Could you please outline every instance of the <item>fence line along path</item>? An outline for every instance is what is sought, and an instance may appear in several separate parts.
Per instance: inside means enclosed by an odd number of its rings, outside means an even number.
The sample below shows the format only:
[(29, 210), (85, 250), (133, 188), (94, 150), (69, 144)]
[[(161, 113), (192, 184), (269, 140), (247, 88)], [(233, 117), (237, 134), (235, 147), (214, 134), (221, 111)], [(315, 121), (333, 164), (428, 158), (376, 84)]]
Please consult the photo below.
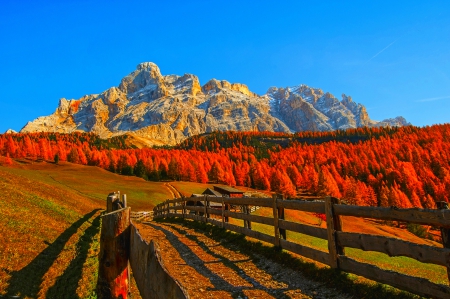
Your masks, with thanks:
[[(406, 209), (352, 206), (340, 204), (338, 199), (327, 197), (320, 201), (285, 200), (277, 195), (272, 198), (232, 198), (205, 196), (199, 197), (183, 198), (168, 200), (154, 207), (154, 218), (180, 217), (217, 225), (224, 228), (274, 245), (338, 269), (358, 275), (408, 291), (422, 296), (436, 298), (450, 298), (450, 289), (448, 285), (436, 284), (426, 279), (386, 270), (373, 265), (357, 261), (345, 255), (345, 248), (349, 247), (369, 251), (377, 251), (393, 256), (406, 256), (422, 262), (445, 266), (450, 280), (450, 211), (445, 203), (441, 203), (438, 210), (418, 209)], [(440, 227), (444, 248), (427, 245), (421, 245), (399, 239), (377, 235), (343, 232), (341, 216), (349, 216), (398, 221), (428, 225)], [(285, 209), (325, 214), (327, 227), (323, 228), (285, 220)], [(287, 230), (323, 239), (328, 241), (328, 251), (326, 252), (298, 244), (286, 239)], [(273, 212), (272, 217), (252, 215), (250, 211), (252, 206), (271, 208)], [(273, 226), (273, 236), (252, 229), (252, 222)], [(230, 218), (243, 220), (244, 226), (240, 226), (230, 223)], [(187, 202), (195, 204), (188, 206)]]

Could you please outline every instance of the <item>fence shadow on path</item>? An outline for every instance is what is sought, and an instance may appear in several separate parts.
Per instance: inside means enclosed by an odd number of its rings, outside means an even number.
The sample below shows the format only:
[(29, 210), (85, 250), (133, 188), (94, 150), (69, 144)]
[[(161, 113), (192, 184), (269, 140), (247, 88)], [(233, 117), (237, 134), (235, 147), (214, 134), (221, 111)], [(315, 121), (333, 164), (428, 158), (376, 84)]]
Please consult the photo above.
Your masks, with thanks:
[[(34, 298), (38, 296), (43, 278), (63, 250), (69, 239), (75, 234), (81, 226), (95, 215), (95, 214), (102, 209), (95, 209), (73, 223), (46, 248), (41, 252), (27, 265), (19, 271), (13, 271), (9, 273), (11, 277), (8, 282), (7, 295), (12, 296), (19, 294), (21, 298), (26, 297)], [(93, 220), (93, 224), (87, 230), (91, 229), (94, 230), (93, 226), (95, 221), (99, 221), (98, 217)], [(92, 234), (91, 230), (87, 233)], [(60, 295), (55, 297), (61, 297), (61, 293)]]
[[(315, 263), (305, 260), (300, 257), (270, 245), (266, 245), (259, 241), (247, 241), (245, 235), (233, 233), (217, 226), (198, 222), (186, 222), (180, 219), (166, 219), (155, 221), (158, 223), (169, 226), (173, 229), (182, 233), (183, 231), (178, 228), (173, 226), (173, 224), (180, 224), (201, 234), (208, 234), (209, 238), (218, 242), (225, 248), (235, 251), (237, 245), (241, 253), (251, 256), (255, 251), (264, 258), (270, 259), (286, 267), (296, 271), (300, 271), (305, 278), (310, 279), (318, 283), (315, 288), (301, 290), (303, 294), (314, 297), (317, 289), (323, 286), (334, 288), (338, 291), (356, 298), (378, 299), (383, 297), (392, 298), (393, 295), (392, 290), (379, 283), (371, 284), (357, 283), (345, 272), (327, 267), (318, 267)], [(395, 293), (395, 299), (409, 299), (418, 297), (405, 292)], [(262, 270), (268, 270), (264, 267), (258, 266), (258, 262), (254, 264)], [(290, 285), (286, 290), (291, 290)], [(289, 297), (279, 297), (282, 298), (291, 298)], [(277, 298), (283, 294), (277, 295)]]
[[(291, 298), (279, 292), (288, 290), (290, 288), (276, 289), (271, 289), (262, 285), (237, 266), (235, 261), (233, 261), (222, 255), (216, 253), (209, 248), (210, 247), (196, 237), (191, 235), (185, 236), (196, 243), (203, 251), (217, 259), (237, 275), (252, 285), (252, 287), (244, 286), (233, 286), (217, 274), (211, 271), (205, 264), (209, 264), (199, 258), (189, 247), (189, 246), (181, 242), (175, 234), (160, 226), (149, 223), (144, 223), (154, 228), (163, 232), (173, 247), (177, 248), (181, 257), (187, 265), (193, 268), (202, 275), (208, 278), (213, 285), (214, 289), (210, 288), (211, 291), (226, 291), (232, 293), (233, 297), (239, 298), (247, 298), (243, 291), (246, 290), (260, 290), (272, 295), (274, 291), (277, 291), (277, 298), (286, 299)], [(186, 232), (170, 225), (170, 227), (180, 233), (185, 235)]]

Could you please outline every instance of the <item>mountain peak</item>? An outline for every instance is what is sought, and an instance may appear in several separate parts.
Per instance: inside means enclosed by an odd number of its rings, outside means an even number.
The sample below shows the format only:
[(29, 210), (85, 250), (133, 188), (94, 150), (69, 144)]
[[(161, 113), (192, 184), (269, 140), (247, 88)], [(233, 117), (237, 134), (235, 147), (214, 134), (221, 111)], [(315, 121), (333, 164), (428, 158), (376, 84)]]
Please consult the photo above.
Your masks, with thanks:
[[(164, 81), (163, 77), (158, 66), (151, 62), (146, 62), (138, 65), (135, 71), (123, 78), (119, 86), (119, 89), (127, 94), (133, 93), (149, 85), (155, 85), (160, 88), (164, 85), (163, 81)], [(159, 95), (166, 93), (163, 91), (157, 94)]]
[(159, 67), (154, 63), (152, 62), (144, 62), (137, 65), (136, 70), (141, 71), (146, 70), (148, 71), (157, 70), (158, 73), (160, 73)]
[(98, 94), (88, 95), (76, 100), (61, 99), (58, 107), (54, 114), (38, 118), (26, 124), (20, 132), (35, 132), (39, 131), (68, 133), (78, 131), (93, 132), (104, 138), (124, 134), (131, 134), (149, 145), (174, 145), (193, 135), (215, 131), (273, 131), (277, 132), (316, 131), (325, 131), (370, 126), (404, 125), (408, 123), (402, 118), (389, 119), (379, 122), (370, 119), (364, 106), (353, 101), (350, 97), (343, 95), (341, 102), (330, 93), (303, 84), (285, 88), (271, 87), (265, 95), (260, 96), (254, 93), (244, 84), (212, 79), (201, 87), (198, 78), (194, 74), (174, 75), (162, 75), (158, 66), (151, 62), (144, 62), (137, 65), (136, 69), (122, 79), (118, 87), (113, 87)]

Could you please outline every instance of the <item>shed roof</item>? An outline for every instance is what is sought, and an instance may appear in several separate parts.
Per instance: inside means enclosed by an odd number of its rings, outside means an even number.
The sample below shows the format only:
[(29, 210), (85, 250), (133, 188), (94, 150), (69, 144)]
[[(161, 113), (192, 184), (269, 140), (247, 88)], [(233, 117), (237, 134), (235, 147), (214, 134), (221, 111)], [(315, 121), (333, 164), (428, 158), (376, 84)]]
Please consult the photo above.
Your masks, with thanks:
[(221, 193), (210, 188), (208, 188), (201, 194), (206, 194), (213, 195), (218, 197), (222, 197), (222, 194)]
[(214, 186), (214, 188), (217, 192), (217, 190), (221, 190), (231, 193), (242, 193), (242, 194), (245, 192), (228, 186)]

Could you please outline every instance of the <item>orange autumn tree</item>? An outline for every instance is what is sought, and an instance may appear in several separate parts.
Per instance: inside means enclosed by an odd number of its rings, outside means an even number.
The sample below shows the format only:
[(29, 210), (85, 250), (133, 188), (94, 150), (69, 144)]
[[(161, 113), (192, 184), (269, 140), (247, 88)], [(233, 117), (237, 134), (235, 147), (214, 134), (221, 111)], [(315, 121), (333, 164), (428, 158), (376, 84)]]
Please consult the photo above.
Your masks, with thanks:
[(301, 132), (294, 134), (266, 132), (214, 132), (189, 138), (176, 147), (164, 149), (131, 149), (127, 147), (126, 135), (104, 140), (91, 133), (75, 133), (71, 134), (49, 133), (8, 134), (0, 135), (0, 155), (18, 159), (41, 159), (51, 162), (57, 153), (60, 160), (100, 167), (117, 173), (137, 175), (152, 180), (174, 179), (206, 183), (210, 181), (232, 185), (253, 187), (259, 189), (276, 191), (295, 196), (295, 191), (306, 190), (317, 195), (330, 195), (342, 198), (352, 204), (378, 206), (419, 207), (434, 208), (436, 201), (449, 201), (450, 187), (450, 125), (444, 124), (421, 128), (414, 127), (390, 128), (362, 128), (329, 132)]

